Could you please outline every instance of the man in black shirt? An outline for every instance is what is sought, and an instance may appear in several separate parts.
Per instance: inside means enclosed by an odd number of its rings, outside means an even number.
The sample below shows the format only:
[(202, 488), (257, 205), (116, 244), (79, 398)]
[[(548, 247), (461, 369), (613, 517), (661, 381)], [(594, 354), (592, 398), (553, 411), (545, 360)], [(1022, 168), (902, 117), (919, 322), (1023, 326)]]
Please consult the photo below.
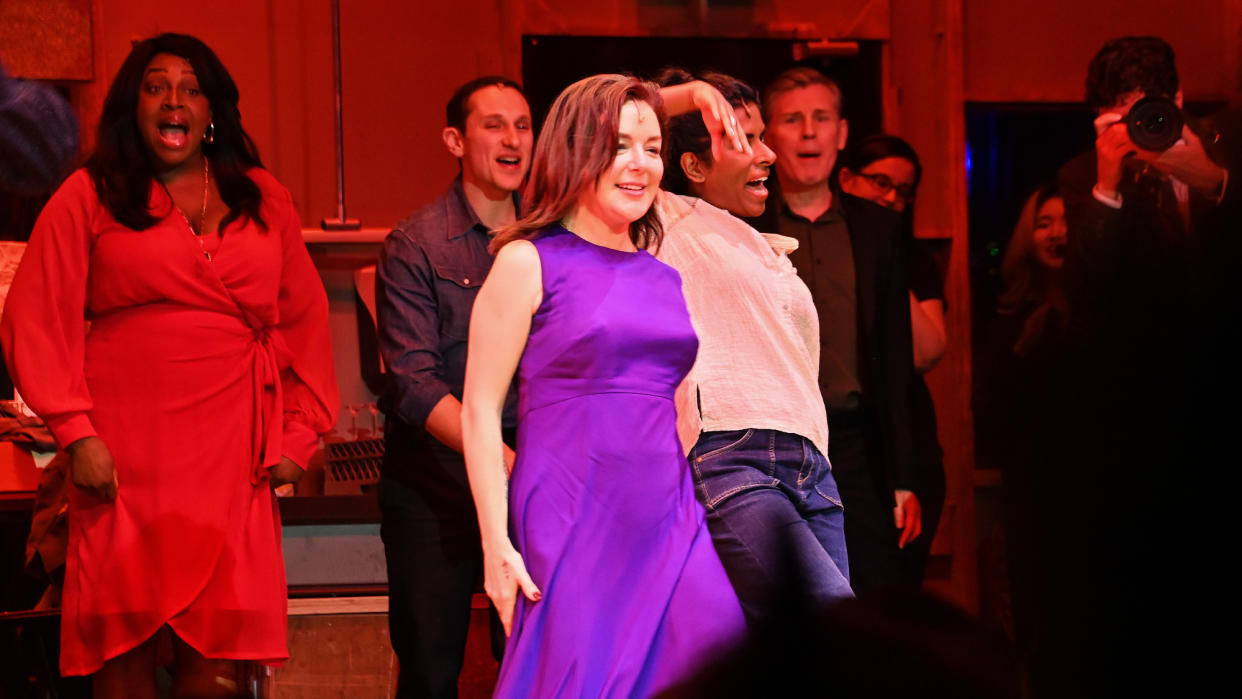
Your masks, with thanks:
[(851, 583), (857, 592), (900, 584), (899, 530), (913, 538), (921, 527), (919, 502), (913, 492), (916, 476), (908, 413), (913, 352), (900, 216), (886, 208), (830, 188), (830, 177), (839, 151), (845, 146), (849, 124), (842, 118), (839, 86), (812, 68), (795, 68), (779, 75), (764, 94), (765, 141), (776, 153), (776, 182), (768, 182), (773, 192), (763, 216), (750, 222), (757, 230), (795, 237), (800, 245), (789, 257), (811, 290), (820, 319), (821, 344), (820, 387), (827, 405), (830, 431), (829, 456), (843, 501)]
[[(520, 205), (516, 193), (529, 169), (533, 139), (530, 110), (518, 84), (500, 77), (482, 77), (460, 87), (447, 105), (443, 140), (450, 153), (460, 160), (461, 173), (445, 194), (397, 225), (386, 240), (376, 276), (380, 348), (393, 386), (385, 400), (386, 448), (379, 491), (389, 581), (391, 641), (400, 663), (398, 697), (456, 697), (469, 621), (471, 596), (482, 565), (478, 523), (463, 461), (460, 417), (470, 316), (474, 299), (493, 262), (488, 249), (492, 231), (516, 221)], [(515, 402), (512, 390), (505, 408), (505, 428), (515, 427)], [(499, 658), (504, 635), (493, 632), (493, 651)], [(514, 453), (506, 446), (505, 461), (512, 468)]]

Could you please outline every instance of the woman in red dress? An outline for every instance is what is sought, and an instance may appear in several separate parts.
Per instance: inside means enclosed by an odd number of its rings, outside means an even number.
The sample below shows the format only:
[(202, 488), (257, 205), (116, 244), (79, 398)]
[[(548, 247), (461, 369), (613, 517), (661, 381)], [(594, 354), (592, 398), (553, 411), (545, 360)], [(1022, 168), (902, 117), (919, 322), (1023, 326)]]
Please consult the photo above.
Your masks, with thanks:
[(17, 387), (71, 457), (70, 537), (63, 602), (61, 669), (67, 675), (94, 674), (95, 696), (154, 697), (157, 648), (167, 629), (174, 653), (174, 695), (231, 696), (241, 681), (241, 659), (276, 664), (287, 658), (285, 584), (278, 513), (271, 487), (300, 478), (320, 435), (333, 427), (338, 399), (328, 333), (326, 294), (302, 240), (299, 218), (287, 190), (262, 168), (256, 149), (240, 123), (237, 87), (214, 53), (194, 37), (166, 33), (136, 44), (112, 83), (103, 107), (96, 148), (84, 169), (73, 174), (45, 206), (12, 287), (0, 331)]

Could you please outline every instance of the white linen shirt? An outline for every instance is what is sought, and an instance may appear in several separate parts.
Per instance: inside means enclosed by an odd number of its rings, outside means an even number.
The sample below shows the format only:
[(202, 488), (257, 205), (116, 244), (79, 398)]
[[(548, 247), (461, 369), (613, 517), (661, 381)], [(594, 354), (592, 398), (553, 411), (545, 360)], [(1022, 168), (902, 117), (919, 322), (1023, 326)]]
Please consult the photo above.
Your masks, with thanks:
[(681, 274), (683, 291), (700, 344), (697, 360), (677, 393), (678, 431), (687, 454), (702, 431), (736, 431), (750, 429), (771, 429), (806, 437), (825, 457), (828, 452), (828, 426), (825, 406), (818, 383), (820, 339), (818, 318), (809, 289), (797, 274), (786, 254), (798, 246), (795, 239), (772, 234), (762, 235), (733, 215), (700, 199), (660, 191), (654, 204), (664, 228), (664, 238), (656, 256)]

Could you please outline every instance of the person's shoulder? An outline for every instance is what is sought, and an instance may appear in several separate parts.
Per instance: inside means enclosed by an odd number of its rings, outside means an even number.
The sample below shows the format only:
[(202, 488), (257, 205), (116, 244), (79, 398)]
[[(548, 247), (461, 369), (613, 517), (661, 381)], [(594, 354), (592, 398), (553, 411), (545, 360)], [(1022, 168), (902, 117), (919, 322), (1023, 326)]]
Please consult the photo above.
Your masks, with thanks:
[(492, 267), (492, 273), (499, 272), (501, 277), (507, 277), (512, 275), (518, 278), (527, 278), (538, 279), (542, 268), (542, 263), (539, 251), (533, 240), (529, 239), (516, 239), (502, 246), (496, 253), (495, 260)]
[(1082, 153), (1068, 161), (1059, 168), (1057, 176), (1057, 182), (1061, 187), (1088, 192), (1093, 188), (1097, 177), (1096, 168), (1096, 156), (1093, 149)]
[(300, 215), (294, 202), (292, 194), (273, 174), (261, 167), (250, 167), (243, 172), (259, 189), (265, 219), (268, 226), (273, 226), (282, 230), (289, 226), (301, 227)]
[(269, 197), (278, 198), (291, 198), (290, 192), (277, 178), (264, 168), (260, 167), (251, 167), (244, 172), (259, 188), (262, 194), (265, 199)]
[(720, 234), (750, 238), (757, 238), (761, 234), (746, 221), (737, 217), (728, 210), (718, 207), (703, 199), (687, 195), (668, 194), (665, 198), (669, 203), (668, 211), (676, 213), (678, 217), (675, 222), (685, 221), (689, 224), (699, 224), (704, 230)]
[(674, 224), (681, 218), (688, 214), (693, 207), (693, 198), (671, 192), (663, 189), (658, 189), (653, 206), (665, 229)]
[(866, 199), (842, 192), (838, 192), (834, 195), (840, 198), (840, 203), (846, 219), (850, 226), (865, 226), (878, 232), (886, 232), (891, 231), (895, 234), (900, 234), (902, 227), (901, 215), (886, 207)]
[(449, 233), (448, 228), (454, 203), (454, 192), (452, 187), (445, 193), (415, 211), (395, 225), (389, 236), (390, 239), (400, 239), (412, 244), (422, 245), (431, 240), (445, 240)]
[(93, 179), (86, 168), (80, 168), (69, 174), (57, 189), (57, 193), (66, 192), (76, 195), (83, 193), (95, 194), (95, 188)]
[(78, 202), (80, 206), (95, 203), (101, 204), (93, 178), (85, 168), (79, 168), (69, 175), (57, 188), (48, 201), (47, 206), (61, 206), (68, 205), (72, 202)]

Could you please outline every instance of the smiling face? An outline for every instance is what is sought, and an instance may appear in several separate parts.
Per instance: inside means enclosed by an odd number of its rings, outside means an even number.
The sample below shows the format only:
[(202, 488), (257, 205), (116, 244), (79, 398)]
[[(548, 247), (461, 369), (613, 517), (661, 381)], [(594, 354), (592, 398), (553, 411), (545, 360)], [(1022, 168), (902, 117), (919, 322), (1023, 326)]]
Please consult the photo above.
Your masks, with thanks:
[(905, 158), (893, 156), (877, 160), (863, 167), (859, 173), (855, 173), (844, 166), (838, 175), (842, 189), (848, 193), (874, 202), (898, 212), (903, 212), (913, 199), (916, 173), (914, 164)]
[(663, 162), (661, 158), (662, 138), (660, 123), (652, 107), (648, 103), (631, 100), (625, 103), (620, 111), (615, 156), (611, 164), (597, 179), (594, 187), (583, 192), (578, 199), (575, 219), (593, 218), (613, 233), (628, 234), (629, 225), (647, 213), (653, 202), (663, 174)]
[(510, 195), (521, 187), (530, 166), (533, 141), (532, 121), (528, 104), (519, 91), (508, 87), (489, 85), (472, 93), (468, 101), (468, 111), (463, 132), (454, 127), (445, 129), (445, 141), (451, 153), (461, 159), (463, 181), (478, 187), (494, 200)]
[(202, 92), (195, 72), (189, 61), (176, 55), (162, 53), (156, 55), (146, 67), (138, 96), (136, 116), (139, 131), (159, 172), (168, 173), (187, 165), (196, 164), (202, 148), (202, 139), (213, 117), (207, 98)]
[[(751, 156), (726, 147), (720, 158), (709, 164), (699, 161), (698, 177), (688, 172), (689, 186), (694, 194), (711, 204), (741, 217), (756, 217), (763, 213), (768, 195), (766, 181), (776, 157), (772, 150), (763, 142), (764, 124), (757, 105), (751, 103), (735, 109), (737, 120), (753, 150)], [(693, 154), (685, 154), (693, 158)]]
[(839, 115), (839, 99), (832, 89), (823, 84), (813, 84), (803, 87), (797, 87), (774, 96), (770, 104), (770, 117), (765, 140), (777, 156), (775, 167), (782, 184), (787, 189), (806, 189), (826, 185), (840, 150), (844, 148), (848, 133), (848, 123)]
[(1035, 218), (1033, 235), (1035, 255), (1038, 262), (1047, 269), (1056, 270), (1064, 265), (1067, 229), (1063, 199), (1059, 197), (1052, 197), (1040, 205)]

